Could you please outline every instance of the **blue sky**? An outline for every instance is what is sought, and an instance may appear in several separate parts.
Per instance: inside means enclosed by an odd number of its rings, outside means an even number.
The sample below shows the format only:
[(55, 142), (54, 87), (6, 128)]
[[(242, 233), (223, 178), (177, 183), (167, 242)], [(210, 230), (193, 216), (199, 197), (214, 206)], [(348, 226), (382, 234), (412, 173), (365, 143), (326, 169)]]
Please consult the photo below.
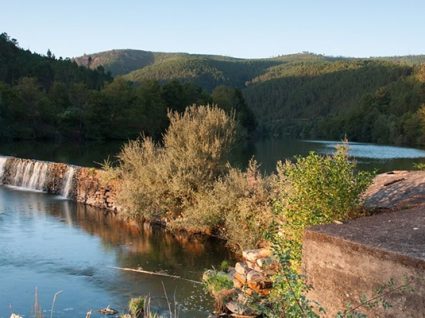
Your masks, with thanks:
[(425, 0), (358, 0), (354, 1), (338, 0), (299, 0), (289, 1), (279, 0), (211, 1), (193, 0), (83, 0), (66, 1), (62, 0), (0, 0), (0, 32), (6, 32), (20, 42), (20, 46), (44, 54), (49, 47), (56, 56), (69, 57), (117, 48), (128, 48), (158, 51), (220, 54), (241, 57), (267, 57), (305, 51), (337, 56), (355, 56), (360, 57), (417, 54), (425, 54)]

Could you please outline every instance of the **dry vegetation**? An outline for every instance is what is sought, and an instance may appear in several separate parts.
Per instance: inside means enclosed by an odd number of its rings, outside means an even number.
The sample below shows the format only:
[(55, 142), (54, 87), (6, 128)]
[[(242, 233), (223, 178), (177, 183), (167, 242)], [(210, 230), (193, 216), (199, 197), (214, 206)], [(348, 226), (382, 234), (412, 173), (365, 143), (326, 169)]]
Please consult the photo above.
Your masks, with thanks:
[(182, 115), (175, 112), (169, 112), (170, 126), (164, 135), (162, 145), (154, 143), (150, 138), (142, 137), (125, 145), (119, 155), (119, 164), (117, 168), (105, 167), (113, 176), (120, 179), (121, 188), (118, 194), (119, 203), (130, 217), (151, 220), (161, 220), (173, 228), (218, 235), (227, 239), (231, 246), (242, 248), (252, 248), (262, 241), (262, 236), (270, 221), (271, 211), (272, 177), (262, 176), (253, 160), (245, 172), (232, 167), (225, 160), (234, 140), (237, 126), (235, 118), (216, 106), (191, 106)]

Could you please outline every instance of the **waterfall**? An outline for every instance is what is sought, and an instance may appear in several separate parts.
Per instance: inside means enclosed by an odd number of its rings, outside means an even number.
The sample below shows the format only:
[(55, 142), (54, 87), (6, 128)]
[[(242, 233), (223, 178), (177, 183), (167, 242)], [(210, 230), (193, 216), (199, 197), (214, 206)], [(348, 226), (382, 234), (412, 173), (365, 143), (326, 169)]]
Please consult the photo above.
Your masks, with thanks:
[(63, 181), (63, 185), (61, 193), (65, 198), (69, 198), (70, 196), (73, 184), (73, 179), (75, 171), (75, 168), (70, 166), (69, 166), (65, 174)]
[(64, 164), (59, 164), (48, 162), (10, 157), (6, 157), (0, 156), (0, 184), (31, 190), (48, 192), (54, 194), (59, 194), (66, 198), (73, 198), (75, 191), (74, 187), (76, 183), (75, 181), (75, 177), (78, 167)]
[[(8, 184), (22, 188), (41, 191), (45, 190), (46, 181), (48, 172), (48, 163), (44, 162), (35, 161), (15, 158), (10, 158), (11, 162), (8, 168), (9, 180)], [(1, 167), (1, 160), (0, 165)]]
[(6, 164), (6, 163), (8, 159), (7, 157), (0, 157), (0, 185), (2, 182), (3, 177)]

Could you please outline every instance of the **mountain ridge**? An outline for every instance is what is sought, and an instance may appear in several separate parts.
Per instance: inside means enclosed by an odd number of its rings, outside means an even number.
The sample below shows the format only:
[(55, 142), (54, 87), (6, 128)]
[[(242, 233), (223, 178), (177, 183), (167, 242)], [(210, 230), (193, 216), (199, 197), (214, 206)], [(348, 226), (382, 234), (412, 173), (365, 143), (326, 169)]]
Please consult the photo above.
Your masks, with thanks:
[(175, 80), (193, 83), (208, 91), (212, 91), (217, 87), (222, 85), (240, 89), (247, 104), (254, 114), (259, 123), (259, 128), (267, 134), (287, 135), (300, 138), (342, 138), (346, 133), (351, 140), (410, 145), (425, 144), (419, 112), (425, 101), (425, 55), (417, 55), (359, 58), (329, 56), (307, 52), (278, 56), (270, 58), (245, 59), (222, 56), (181, 53), (168, 53), (120, 50), (121, 51), (108, 51), (97, 56), (98, 62), (107, 70), (115, 70), (117, 77), (140, 85), (146, 81), (155, 80), (163, 83)]

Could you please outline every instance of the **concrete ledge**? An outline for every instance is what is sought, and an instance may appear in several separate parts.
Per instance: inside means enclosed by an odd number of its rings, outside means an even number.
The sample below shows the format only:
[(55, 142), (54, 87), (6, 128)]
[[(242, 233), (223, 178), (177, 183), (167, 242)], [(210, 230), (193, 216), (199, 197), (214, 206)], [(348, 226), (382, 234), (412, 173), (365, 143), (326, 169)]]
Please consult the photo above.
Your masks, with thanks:
[(403, 284), (406, 278), (411, 279), (410, 291), (397, 292), (387, 295), (386, 299), (393, 307), (389, 309), (376, 308), (369, 310), (362, 310), (371, 317), (425, 317), (425, 210), (419, 207), (413, 209), (395, 212), (383, 213), (373, 216), (361, 218), (342, 225), (332, 224), (313, 227), (306, 231), (303, 249), (303, 269), (308, 281), (314, 288), (309, 295), (311, 299), (316, 301), (327, 310), (327, 317), (333, 317), (349, 303), (354, 306), (359, 305), (359, 299), (363, 295), (370, 299), (375, 289), (393, 279), (399, 285)]
[(373, 209), (403, 209), (425, 204), (425, 171), (390, 171), (392, 172), (383, 173), (376, 176), (373, 181), (373, 184), (369, 187), (364, 196), (365, 200), (365, 207)]

